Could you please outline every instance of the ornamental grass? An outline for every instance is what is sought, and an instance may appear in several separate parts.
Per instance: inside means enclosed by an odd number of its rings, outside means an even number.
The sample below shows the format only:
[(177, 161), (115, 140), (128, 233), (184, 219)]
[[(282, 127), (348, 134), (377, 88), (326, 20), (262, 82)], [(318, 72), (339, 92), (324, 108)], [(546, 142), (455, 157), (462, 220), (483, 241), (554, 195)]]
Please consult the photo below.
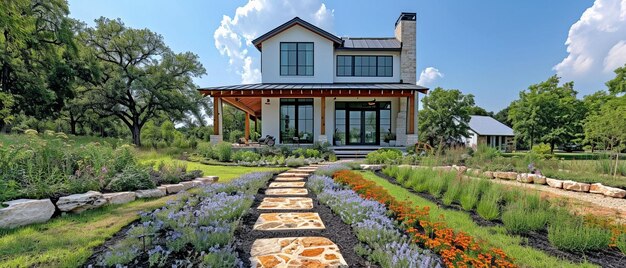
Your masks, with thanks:
[(347, 185), (363, 198), (375, 200), (382, 204), (386, 205), (396, 219), (401, 222), (403, 227), (409, 234), (414, 242), (432, 250), (440, 255), (445, 265), (449, 267), (516, 267), (511, 260), (501, 249), (485, 247), (486, 243), (478, 240), (462, 232), (456, 232), (445, 225), (445, 220), (442, 215), (436, 220), (430, 214), (430, 207), (414, 207), (408, 202), (398, 201), (383, 188), (370, 181), (364, 179), (362, 175), (351, 171), (337, 171), (333, 177), (337, 182)]

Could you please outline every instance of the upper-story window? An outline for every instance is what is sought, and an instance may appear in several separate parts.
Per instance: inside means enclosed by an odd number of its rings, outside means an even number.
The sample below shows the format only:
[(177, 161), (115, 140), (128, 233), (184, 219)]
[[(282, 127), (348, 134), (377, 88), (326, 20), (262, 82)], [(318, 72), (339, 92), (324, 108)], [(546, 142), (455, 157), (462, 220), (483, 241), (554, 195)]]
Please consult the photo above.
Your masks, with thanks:
[(337, 55), (337, 76), (375, 77), (393, 77), (393, 56), (355, 56)]
[(314, 47), (312, 42), (280, 42), (280, 76), (313, 76), (314, 58)]

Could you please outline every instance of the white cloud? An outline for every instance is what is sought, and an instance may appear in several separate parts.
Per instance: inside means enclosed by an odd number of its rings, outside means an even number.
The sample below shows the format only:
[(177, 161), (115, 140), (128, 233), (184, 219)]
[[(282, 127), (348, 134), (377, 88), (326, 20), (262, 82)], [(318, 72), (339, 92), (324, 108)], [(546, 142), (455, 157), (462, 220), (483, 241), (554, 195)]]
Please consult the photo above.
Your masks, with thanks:
[(599, 86), (614, 76), (613, 70), (626, 64), (626, 0), (596, 0), (592, 6), (583, 12), (579, 20), (571, 26), (566, 43), (568, 56), (552, 68), (566, 81), (574, 81), (585, 86)]
[(433, 67), (428, 67), (421, 71), (421, 73), (419, 79), (417, 82), (418, 85), (425, 86), (430, 86), (437, 80), (444, 77), (444, 74), (442, 73), (437, 69)]
[(253, 39), (297, 16), (311, 23), (328, 31), (332, 32), (334, 17), (334, 10), (328, 8), (319, 0), (304, 0), (300, 1), (278, 0), (249, 0), (246, 4), (236, 9), (234, 16), (224, 15), (220, 25), (214, 32), (215, 45), (221, 54), (229, 57), (229, 63), (231, 67), (241, 78), (242, 83), (257, 83), (261, 81), (261, 74), (259, 66), (258, 53), (249, 53), (257, 49), (250, 43)]

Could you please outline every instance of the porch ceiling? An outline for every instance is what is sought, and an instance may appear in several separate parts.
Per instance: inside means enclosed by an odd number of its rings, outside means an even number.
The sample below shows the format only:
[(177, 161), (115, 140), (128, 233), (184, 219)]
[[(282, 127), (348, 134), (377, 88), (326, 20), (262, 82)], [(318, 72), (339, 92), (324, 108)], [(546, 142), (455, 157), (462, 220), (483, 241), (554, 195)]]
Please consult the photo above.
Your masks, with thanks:
[(222, 100), (227, 103), (257, 118), (261, 118), (261, 108), (262, 104), (261, 101), (261, 97), (223, 97)]

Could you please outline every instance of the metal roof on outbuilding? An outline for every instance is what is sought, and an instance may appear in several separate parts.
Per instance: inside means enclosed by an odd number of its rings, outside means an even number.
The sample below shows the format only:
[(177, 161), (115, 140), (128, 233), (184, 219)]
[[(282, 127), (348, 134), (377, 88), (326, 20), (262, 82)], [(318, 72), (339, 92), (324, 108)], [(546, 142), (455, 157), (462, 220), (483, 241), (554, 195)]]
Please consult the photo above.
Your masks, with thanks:
[(512, 129), (495, 119), (489, 116), (484, 116), (472, 115), (469, 124), (470, 129), (477, 133), (479, 135), (504, 136), (514, 136), (514, 133)]

